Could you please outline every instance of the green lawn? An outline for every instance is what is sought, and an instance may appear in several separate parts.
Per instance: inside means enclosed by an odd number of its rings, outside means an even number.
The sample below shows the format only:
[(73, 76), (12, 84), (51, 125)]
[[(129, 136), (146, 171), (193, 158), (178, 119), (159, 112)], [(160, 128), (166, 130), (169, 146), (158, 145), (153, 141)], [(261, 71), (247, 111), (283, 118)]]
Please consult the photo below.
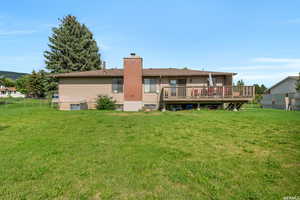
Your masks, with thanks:
[(150, 199), (188, 199), (237, 199), (282, 199), (287, 196), (300, 196), (300, 112), (287, 112), (279, 110), (264, 110), (253, 108), (238, 112), (220, 111), (194, 111), (138, 113), (106, 112), (93, 110), (85, 111), (57, 111), (38, 102), (28, 105), (19, 102), (0, 106), (0, 199)]

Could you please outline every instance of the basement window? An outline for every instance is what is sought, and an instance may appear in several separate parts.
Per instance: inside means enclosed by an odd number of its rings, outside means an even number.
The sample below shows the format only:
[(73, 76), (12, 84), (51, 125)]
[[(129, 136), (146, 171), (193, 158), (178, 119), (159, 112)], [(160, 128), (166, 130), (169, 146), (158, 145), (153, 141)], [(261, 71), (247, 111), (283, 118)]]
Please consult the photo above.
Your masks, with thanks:
[(70, 110), (81, 110), (81, 108), (80, 104), (70, 104)]
[(144, 104), (144, 108), (146, 109), (155, 110), (157, 107), (157, 105), (155, 104)]

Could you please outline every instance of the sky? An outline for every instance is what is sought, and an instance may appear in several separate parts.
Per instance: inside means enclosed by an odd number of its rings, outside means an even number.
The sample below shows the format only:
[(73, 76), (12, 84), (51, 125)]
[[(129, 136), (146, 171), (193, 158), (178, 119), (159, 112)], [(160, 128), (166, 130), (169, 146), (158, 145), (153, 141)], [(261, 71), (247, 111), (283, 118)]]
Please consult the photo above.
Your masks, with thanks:
[(112, 0), (108, 1), (100, 0), (20, 0), (16, 1), (2, 1), (0, 8), (0, 70), (30, 73), (33, 69), (38, 70), (45, 67), (43, 53), (48, 47), (48, 38), (52, 33), (51, 29), (59, 24), (58, 19), (70, 14), (76, 16), (80, 22), (86, 24), (93, 33), (100, 49), (102, 59), (106, 61), (108, 68), (122, 68), (122, 58), (134, 52), (144, 58), (144, 68), (180, 67), (187, 67), (193, 69), (213, 71), (236, 72), (235, 80), (242, 79), (248, 85), (256, 83), (265, 85), (269, 87), (289, 75), (297, 75), (300, 71), (300, 1), (296, 0), (253, 0), (249, 1), (231, 0), (130, 0)]

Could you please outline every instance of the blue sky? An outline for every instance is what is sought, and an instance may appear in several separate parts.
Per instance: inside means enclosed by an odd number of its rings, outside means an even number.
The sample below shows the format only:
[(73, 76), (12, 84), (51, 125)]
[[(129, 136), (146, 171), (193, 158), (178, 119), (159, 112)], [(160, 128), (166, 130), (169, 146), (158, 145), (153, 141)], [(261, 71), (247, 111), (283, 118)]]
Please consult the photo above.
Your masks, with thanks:
[(113, 0), (109, 1), (91, 0), (84, 1), (80, 0), (19, 0), (17, 1), (2, 1), (0, 9), (0, 70), (5, 70), (23, 72), (30, 72), (34, 69), (40, 69), (44, 67), (43, 51), (47, 49), (48, 38), (51, 34), (51, 28), (58, 25), (58, 19), (68, 14), (76, 15), (80, 22), (84, 23), (92, 30), (101, 50), (102, 58), (107, 61), (108, 67), (122, 67), (122, 58), (131, 52), (135, 52), (144, 58), (144, 67), (184, 67), (203, 70), (238, 72), (234, 80), (243, 79), (247, 84), (262, 83), (270, 86), (288, 75), (296, 75), (300, 70), (300, 1), (264, 0), (241, 1), (237, 0), (209, 0), (205, 1), (197, 0), (141, 0), (119, 1)]

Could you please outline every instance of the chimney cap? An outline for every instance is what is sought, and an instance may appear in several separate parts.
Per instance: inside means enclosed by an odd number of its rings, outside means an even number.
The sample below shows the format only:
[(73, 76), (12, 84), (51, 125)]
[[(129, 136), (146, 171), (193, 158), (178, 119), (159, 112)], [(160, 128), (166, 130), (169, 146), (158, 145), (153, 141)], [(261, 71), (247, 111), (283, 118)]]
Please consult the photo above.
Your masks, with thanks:
[(127, 57), (124, 58), (127, 59), (137, 59), (137, 58), (141, 59), (142, 58), (135, 53), (129, 53), (131, 54)]

